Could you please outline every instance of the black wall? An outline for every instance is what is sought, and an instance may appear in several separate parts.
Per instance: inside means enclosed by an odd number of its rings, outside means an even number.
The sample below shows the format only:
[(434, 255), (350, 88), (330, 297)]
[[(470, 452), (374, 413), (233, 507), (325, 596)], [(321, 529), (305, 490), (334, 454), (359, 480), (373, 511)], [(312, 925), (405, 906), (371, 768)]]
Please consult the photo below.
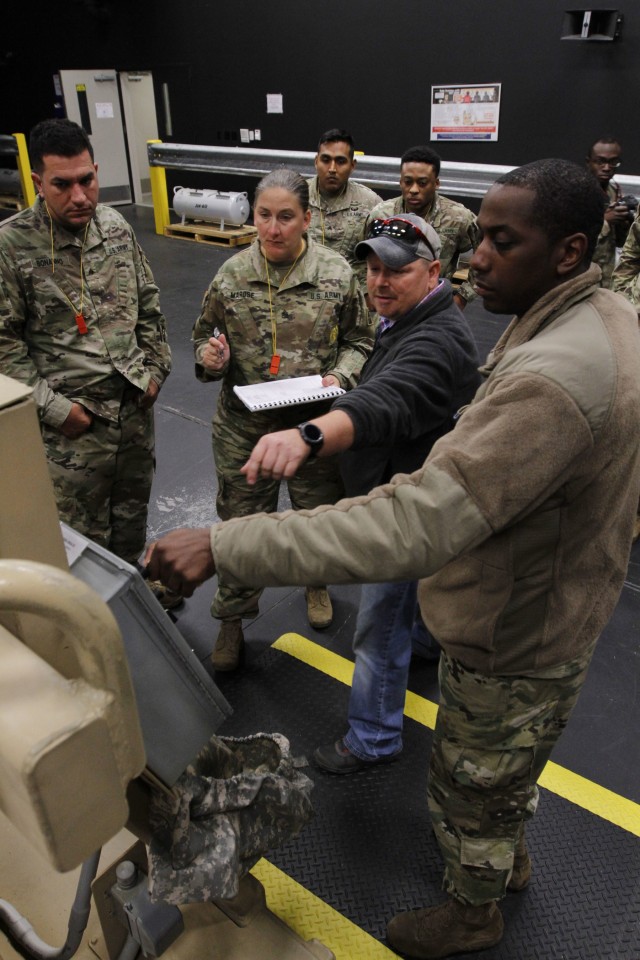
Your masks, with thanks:
[[(11, 27), (0, 39), (1, 133), (26, 131), (38, 120), (53, 114), (52, 74), (60, 68), (152, 69), (157, 87), (164, 80), (170, 86), (175, 142), (221, 145), (239, 142), (239, 127), (262, 130), (261, 148), (314, 150), (319, 132), (334, 125), (352, 130), (359, 148), (370, 154), (397, 156), (408, 146), (429, 140), (430, 84), (503, 83), (498, 143), (441, 143), (436, 147), (445, 160), (516, 165), (538, 157), (555, 155), (581, 160), (588, 144), (604, 132), (621, 138), (625, 160), (622, 172), (640, 174), (640, 126), (636, 121), (640, 86), (640, 2), (620, 0), (624, 20), (621, 39), (610, 43), (561, 41), (563, 11), (576, 5), (560, 0), (363, 0), (122, 0), (67, 0), (63, 5), (38, 2), (12, 8)], [(284, 115), (266, 114), (266, 93), (283, 94)]]

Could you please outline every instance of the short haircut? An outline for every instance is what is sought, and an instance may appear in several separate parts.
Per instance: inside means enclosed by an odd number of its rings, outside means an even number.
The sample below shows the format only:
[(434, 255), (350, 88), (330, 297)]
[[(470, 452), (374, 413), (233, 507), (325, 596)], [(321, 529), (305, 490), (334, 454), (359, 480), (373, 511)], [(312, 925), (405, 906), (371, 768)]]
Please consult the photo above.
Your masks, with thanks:
[(437, 177), (439, 176), (441, 163), (441, 158), (430, 146), (421, 145), (412, 147), (405, 151), (401, 158), (401, 166), (406, 163), (424, 163), (433, 166)]
[(77, 124), (71, 120), (59, 118), (54, 118), (39, 122), (31, 131), (29, 143), (29, 152), (32, 169), (40, 174), (44, 167), (44, 156), (49, 155), (72, 157), (77, 156), (85, 151), (89, 152), (93, 163), (94, 153), (92, 145), (86, 132)]
[(532, 206), (531, 225), (539, 228), (547, 235), (550, 246), (575, 233), (585, 233), (588, 242), (585, 260), (587, 264), (591, 261), (599, 233), (603, 223), (606, 199), (598, 181), (586, 167), (563, 159), (550, 158), (532, 162), (511, 171), (497, 178), (495, 184), (524, 188), (532, 191), (535, 199)]
[(339, 142), (346, 142), (349, 147), (349, 153), (350, 159), (353, 159), (355, 147), (352, 135), (346, 130), (338, 128), (333, 128), (324, 132), (321, 136), (318, 143), (318, 151), (319, 153), (323, 144)]
[(612, 144), (616, 144), (621, 148), (620, 141), (615, 137), (609, 135), (596, 138), (588, 149), (587, 156), (588, 160), (592, 156), (594, 147), (599, 143)]
[(259, 181), (254, 194), (254, 204), (257, 203), (262, 192), (270, 188), (278, 188), (283, 189), (295, 196), (304, 213), (309, 209), (309, 187), (307, 181), (298, 173), (288, 168), (280, 167), (267, 174)]

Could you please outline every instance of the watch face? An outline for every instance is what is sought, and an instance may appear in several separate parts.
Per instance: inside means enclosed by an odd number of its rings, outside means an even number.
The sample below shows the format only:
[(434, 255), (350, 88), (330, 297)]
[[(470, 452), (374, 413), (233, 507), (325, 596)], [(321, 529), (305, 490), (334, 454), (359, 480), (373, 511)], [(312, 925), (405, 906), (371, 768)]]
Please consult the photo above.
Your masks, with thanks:
[(304, 439), (315, 444), (323, 439), (320, 429), (315, 424), (309, 423), (304, 424)]
[(312, 452), (319, 450), (322, 446), (324, 441), (324, 437), (321, 430), (314, 424), (307, 422), (303, 422), (297, 426), (302, 438), (310, 447)]

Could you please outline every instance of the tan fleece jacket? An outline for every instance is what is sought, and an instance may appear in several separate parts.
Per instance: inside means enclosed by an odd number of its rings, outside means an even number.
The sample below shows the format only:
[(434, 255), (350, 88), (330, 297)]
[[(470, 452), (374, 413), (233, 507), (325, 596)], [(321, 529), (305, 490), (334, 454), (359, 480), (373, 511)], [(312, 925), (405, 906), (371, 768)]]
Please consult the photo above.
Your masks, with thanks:
[(640, 486), (640, 338), (635, 311), (622, 297), (597, 287), (598, 269), (594, 267), (547, 293), (525, 316), (512, 322), (488, 359), (487, 379), (453, 431), (437, 442), (423, 468), (410, 476), (398, 476), (369, 495), (314, 510), (244, 518), (211, 527), (211, 543), (216, 566), (226, 580), (258, 586), (293, 584), (364, 582), (422, 578), (421, 604), (426, 623), (450, 655), (487, 674), (525, 674), (565, 663), (591, 647), (613, 610), (624, 580)]

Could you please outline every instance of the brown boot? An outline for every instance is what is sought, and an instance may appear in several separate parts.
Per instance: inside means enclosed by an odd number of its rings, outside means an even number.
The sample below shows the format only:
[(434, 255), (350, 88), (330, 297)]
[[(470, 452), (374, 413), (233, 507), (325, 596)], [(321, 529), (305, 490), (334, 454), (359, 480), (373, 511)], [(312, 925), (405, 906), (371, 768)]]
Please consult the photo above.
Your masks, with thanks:
[(508, 890), (514, 892), (518, 892), (526, 888), (530, 881), (532, 870), (532, 865), (526, 844), (525, 836), (523, 831), (516, 844), (514, 858), (514, 864), (512, 874), (507, 885)]
[(502, 939), (504, 926), (502, 916), (495, 900), (479, 906), (467, 905), (451, 897), (447, 901), (437, 906), (401, 913), (392, 918), (387, 927), (387, 939), (392, 948), (410, 957), (420, 960), (438, 960), (454, 954), (481, 950), (495, 945)]
[(244, 648), (244, 636), (240, 619), (223, 621), (216, 641), (214, 650), (211, 655), (211, 660), (214, 670), (224, 672), (233, 671), (239, 666)]
[(333, 617), (333, 610), (330, 598), (326, 587), (307, 587), (305, 593), (306, 597), (308, 618), (310, 625), (316, 629), (323, 629), (327, 627), (331, 624)]

